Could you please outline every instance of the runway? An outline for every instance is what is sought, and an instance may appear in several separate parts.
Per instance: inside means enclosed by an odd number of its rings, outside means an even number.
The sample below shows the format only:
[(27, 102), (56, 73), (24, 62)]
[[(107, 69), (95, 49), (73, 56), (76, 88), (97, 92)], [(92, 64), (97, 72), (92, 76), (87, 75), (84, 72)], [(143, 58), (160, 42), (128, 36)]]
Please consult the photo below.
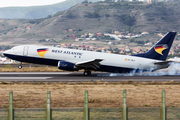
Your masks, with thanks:
[(180, 75), (167, 75), (155, 76), (157, 75), (151, 76), (147, 76), (147, 75), (142, 73), (140, 74), (136, 74), (132, 76), (131, 74), (113, 74), (109, 73), (93, 72), (91, 76), (83, 76), (83, 72), (0, 72), (0, 80), (1, 82), (4, 81), (10, 82), (15, 81), (20, 82), (24, 81), (33, 82), (41, 82), (39, 81), (48, 82), (77, 82), (94, 81), (98, 81), (111, 82), (130, 81), (144, 81), (148, 82), (155, 81), (172, 81), (170, 80), (176, 81), (180, 81)]

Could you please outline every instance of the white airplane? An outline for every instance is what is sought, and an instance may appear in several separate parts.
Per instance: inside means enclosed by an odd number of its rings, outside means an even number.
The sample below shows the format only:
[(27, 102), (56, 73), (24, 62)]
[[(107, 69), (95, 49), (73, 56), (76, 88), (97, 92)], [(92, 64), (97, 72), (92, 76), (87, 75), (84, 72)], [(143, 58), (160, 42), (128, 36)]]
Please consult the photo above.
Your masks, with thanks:
[[(47, 46), (29, 45), (22, 45), (14, 47), (10, 50), (6, 50), (3, 54), (9, 58), (18, 61), (23, 62), (40, 64), (56, 66), (60, 69), (70, 71), (77, 71), (83, 69), (84, 69), (84, 75), (90, 75), (92, 70), (95, 71), (101, 71), (117, 73), (127, 73), (133, 71), (137, 72), (140, 71), (152, 71), (168, 67), (170, 61), (166, 61), (166, 59), (173, 42), (176, 35), (176, 32), (168, 32), (164, 37), (159, 40), (148, 52), (140, 54), (132, 55), (127, 55), (113, 54), (96, 52), (79, 50), (62, 48), (52, 47)], [(22, 65), (20, 63), (19, 68), (22, 68)]]

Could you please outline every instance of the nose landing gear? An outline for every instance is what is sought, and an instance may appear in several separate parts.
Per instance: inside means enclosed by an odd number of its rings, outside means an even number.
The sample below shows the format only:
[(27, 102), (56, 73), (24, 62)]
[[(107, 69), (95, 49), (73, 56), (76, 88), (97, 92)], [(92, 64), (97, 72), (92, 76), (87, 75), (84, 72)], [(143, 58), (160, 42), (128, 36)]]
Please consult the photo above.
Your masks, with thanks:
[(22, 63), (19, 63), (21, 64), (17, 67), (20, 69), (22, 69)]

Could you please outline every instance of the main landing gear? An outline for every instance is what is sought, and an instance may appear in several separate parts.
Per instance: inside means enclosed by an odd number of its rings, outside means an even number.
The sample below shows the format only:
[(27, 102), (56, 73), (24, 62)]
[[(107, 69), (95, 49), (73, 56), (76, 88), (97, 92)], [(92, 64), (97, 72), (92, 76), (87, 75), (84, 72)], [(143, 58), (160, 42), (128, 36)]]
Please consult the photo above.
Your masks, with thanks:
[(87, 70), (85, 70), (83, 74), (85, 76), (87, 76), (91, 75), (91, 71)]
[(22, 63), (19, 63), (21, 64), (17, 67), (20, 69), (22, 69)]

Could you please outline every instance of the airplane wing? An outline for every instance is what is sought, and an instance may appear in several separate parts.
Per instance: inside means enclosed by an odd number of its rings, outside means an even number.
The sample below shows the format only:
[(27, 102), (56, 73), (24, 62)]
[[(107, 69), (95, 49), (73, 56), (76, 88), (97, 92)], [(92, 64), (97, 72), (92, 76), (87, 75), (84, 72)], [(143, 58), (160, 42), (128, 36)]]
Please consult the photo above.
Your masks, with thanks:
[(84, 68), (88, 69), (92, 69), (97, 70), (95, 69), (99, 68), (100, 64), (101, 66), (100, 62), (104, 60), (102, 59), (91, 59), (93, 60), (84, 61), (75, 63), (75, 66), (81, 68), (86, 69)]

